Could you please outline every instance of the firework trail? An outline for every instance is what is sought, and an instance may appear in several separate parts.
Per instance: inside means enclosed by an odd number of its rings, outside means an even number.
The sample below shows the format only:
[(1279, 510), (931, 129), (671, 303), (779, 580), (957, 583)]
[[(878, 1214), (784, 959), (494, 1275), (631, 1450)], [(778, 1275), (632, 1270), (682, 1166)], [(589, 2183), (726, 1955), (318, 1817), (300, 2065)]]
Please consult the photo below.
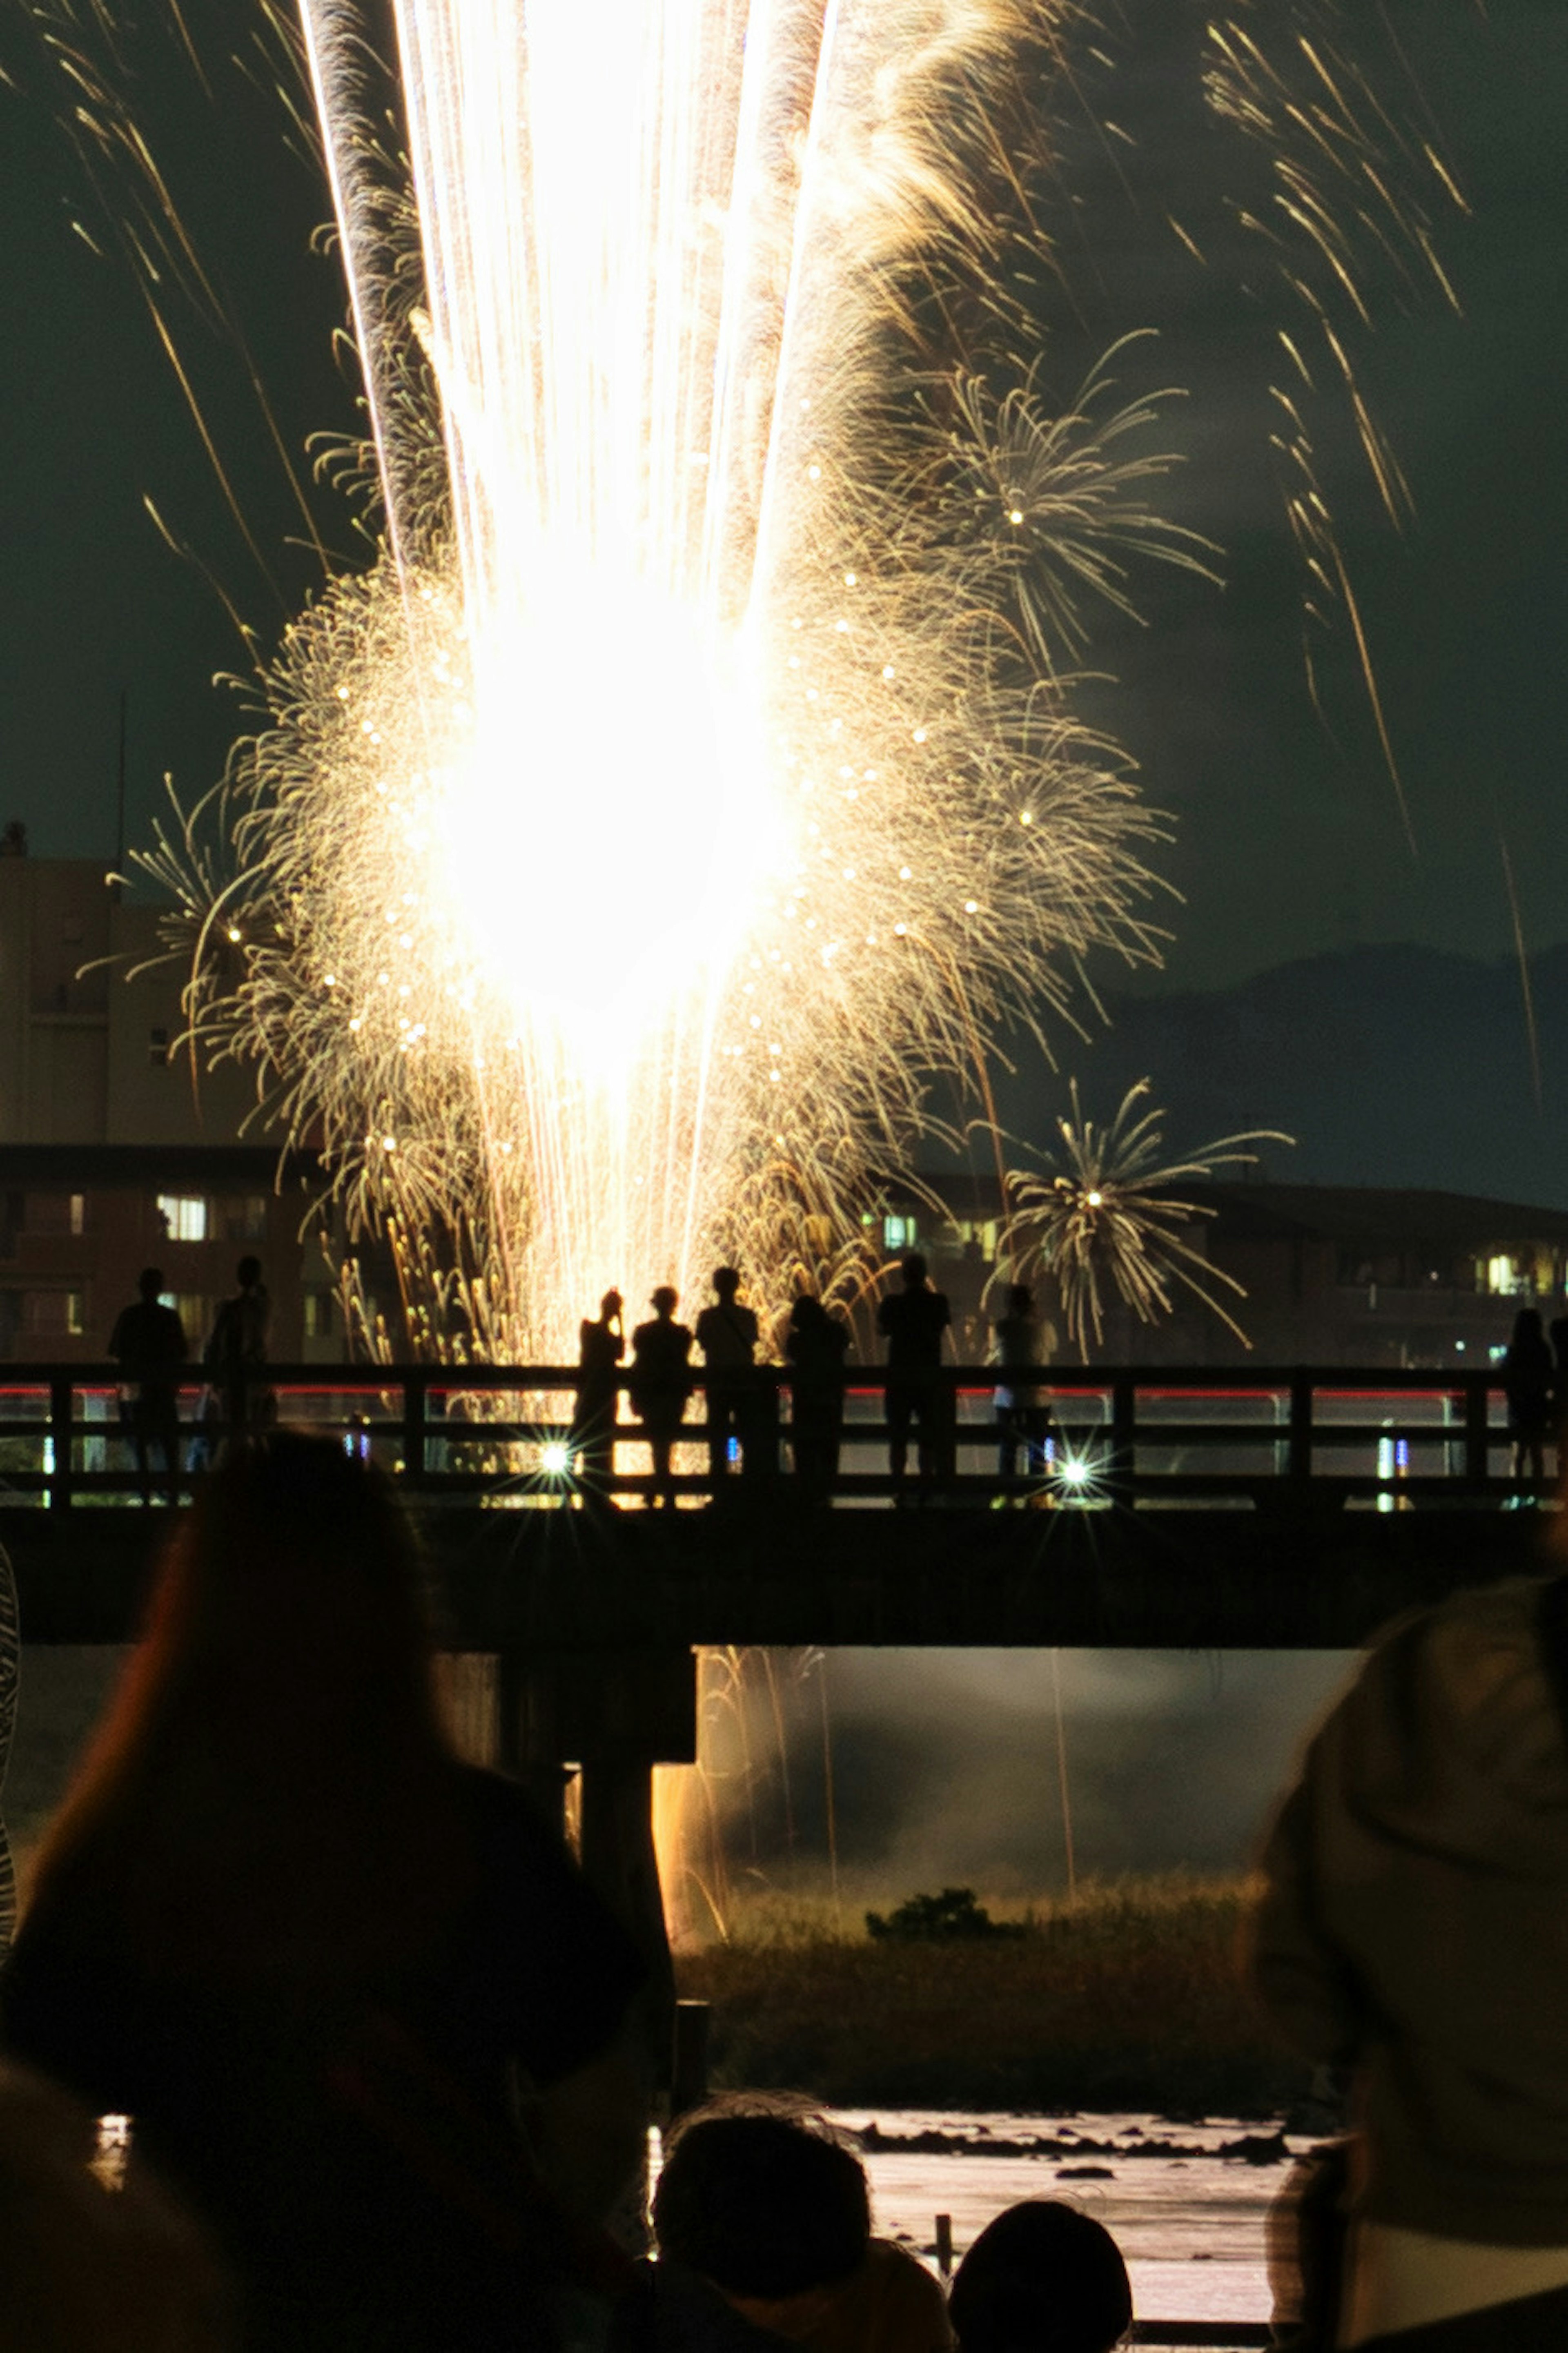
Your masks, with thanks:
[[(351, 1226), (391, 1230), (416, 1345), (449, 1356), (560, 1357), (585, 1301), (738, 1257), (775, 1312), (800, 1281), (849, 1296), (866, 1278), (858, 1211), (878, 1167), (905, 1158), (934, 1076), (976, 1083), (1000, 1031), (1065, 1008), (1092, 953), (1157, 957), (1148, 860), (1161, 833), (1121, 755), (1074, 714), (1096, 602), (1127, 605), (1140, 552), (1200, 563), (1202, 548), (1160, 522), (1152, 401), (1115, 404), (1119, 357), (1067, 401), (1041, 375), (1040, 286), (1060, 275), (1045, 224), (1058, 193), (1055, 113), (1079, 102), (1074, 60), (1099, 28), (1074, 0), (662, 0), (620, 14), (552, 0), (392, 0), (385, 60), (353, 0), (261, 1), (243, 70), (278, 91), (329, 182), (365, 395), (366, 433), (320, 460), (364, 505), (375, 561), (333, 575), (258, 674), (264, 720), (208, 800), (165, 828), (146, 865), (181, 901), (196, 1048), (255, 1063), (267, 1111), (325, 1150)], [(1444, 168), (1344, 58), (1329, 0), (1287, 0), (1214, 20), (1204, 61), (1209, 103), (1264, 174), (1241, 224), (1267, 243), (1297, 311), (1279, 448), (1311, 596), (1360, 624), (1302, 417), (1325, 368), (1348, 404), (1391, 514), (1404, 490), (1353, 377), (1364, 254), (1436, 272), (1424, 196)], [(30, 12), (70, 90), (69, 128), (227, 488), (171, 317), (170, 290), (231, 333), (234, 315), (134, 120), (111, 12), (41, 0)], [(207, 79), (178, 8), (166, 31)]]
[[(1001, 1021), (1066, 993), (1074, 964), (1097, 947), (1152, 957), (1146, 847), (1159, 833), (1117, 752), (1075, 722), (1069, 695), (1086, 591), (1122, 601), (1129, 548), (1194, 561), (1194, 547), (1149, 512), (1151, 405), (1115, 408), (1103, 375), (1064, 414), (1044, 404), (1021, 362), (1005, 261), (1033, 245), (1027, 140), (1006, 141), (1035, 12), (1007, 5), (784, 8), (661, 0), (605, 44), (601, 18), (574, 5), (398, 0), (395, 14), (410, 163), (404, 203), (367, 129), (362, 31), (351, 8), (309, 0), (302, 16), (368, 393), (368, 451), (386, 526), (375, 565), (329, 584), (264, 676), (271, 724), (240, 750), (214, 807), (154, 861), (200, 920), (198, 1034), (262, 1064), (291, 1130), (319, 1136), (354, 1219), (392, 1224), (426, 1342), (559, 1361), (584, 1299), (737, 1257), (777, 1306), (793, 1278), (850, 1282), (853, 1258), (834, 1257), (879, 1160), (905, 1150), (933, 1071), (965, 1071)], [(204, 837), (237, 852), (232, 873), (201, 856)]]

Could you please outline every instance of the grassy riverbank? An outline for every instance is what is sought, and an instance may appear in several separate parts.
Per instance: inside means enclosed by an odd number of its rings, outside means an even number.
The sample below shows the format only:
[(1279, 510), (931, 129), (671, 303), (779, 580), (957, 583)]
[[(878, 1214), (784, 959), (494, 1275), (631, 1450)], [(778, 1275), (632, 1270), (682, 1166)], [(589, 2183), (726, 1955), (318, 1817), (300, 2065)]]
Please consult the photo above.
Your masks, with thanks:
[(1247, 1893), (1242, 1883), (1171, 1879), (1101, 1884), (1031, 1906), (989, 1903), (994, 1917), (1022, 1924), (1019, 1936), (913, 1942), (870, 1938), (860, 1909), (761, 1896), (742, 1902), (730, 1920), (730, 1938), (678, 1958), (679, 1991), (711, 2002), (714, 2086), (802, 2087), (836, 2105), (1057, 2110), (1131, 2108), (1177, 2115), (1261, 2116), (1291, 2106), (1306, 2091), (1306, 2071), (1274, 2042), (1247, 1997), (1238, 1957)]

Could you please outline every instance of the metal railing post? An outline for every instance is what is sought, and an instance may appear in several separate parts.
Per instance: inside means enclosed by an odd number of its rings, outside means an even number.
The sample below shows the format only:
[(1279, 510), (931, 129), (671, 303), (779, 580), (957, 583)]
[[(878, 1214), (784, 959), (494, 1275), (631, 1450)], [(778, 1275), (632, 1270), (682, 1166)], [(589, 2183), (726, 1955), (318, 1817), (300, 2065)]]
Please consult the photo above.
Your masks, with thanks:
[(742, 1438), (742, 1474), (760, 1480), (777, 1480), (781, 1466), (781, 1409), (779, 1375), (772, 1366), (757, 1367), (754, 1376), (755, 1388), (749, 1402), (748, 1426)]
[(1489, 1475), (1489, 1374), (1466, 1374), (1465, 1378), (1465, 1484), (1472, 1493), (1482, 1493)]
[(1115, 1501), (1131, 1508), (1134, 1483), (1136, 1430), (1136, 1394), (1134, 1382), (1125, 1375), (1116, 1375), (1111, 1381), (1110, 1459), (1107, 1487)]
[(1312, 1470), (1314, 1384), (1309, 1373), (1297, 1372), (1292, 1376), (1289, 1395), (1289, 1416), (1287, 1451), (1287, 1476), (1292, 1484), (1299, 1487), (1310, 1480)]
[(72, 1462), (74, 1383), (69, 1374), (51, 1376), (49, 1386), (49, 1434), (53, 1462), (45, 1501), (54, 1509), (68, 1509), (72, 1506), (74, 1484)]
[(403, 1380), (404, 1411), (402, 1440), (405, 1478), (410, 1488), (423, 1487), (426, 1474), (427, 1402), (428, 1382), (426, 1375), (422, 1373), (405, 1373)]

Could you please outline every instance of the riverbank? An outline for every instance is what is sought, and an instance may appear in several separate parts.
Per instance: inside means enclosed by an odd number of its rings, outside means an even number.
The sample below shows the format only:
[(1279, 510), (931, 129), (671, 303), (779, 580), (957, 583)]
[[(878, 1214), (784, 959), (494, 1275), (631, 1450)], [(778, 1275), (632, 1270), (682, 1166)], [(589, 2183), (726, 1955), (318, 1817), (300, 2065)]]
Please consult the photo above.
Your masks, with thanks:
[(1244, 1882), (1176, 1879), (1089, 1886), (1070, 1900), (987, 1906), (994, 1917), (1022, 1927), (1016, 1936), (905, 1942), (867, 1936), (861, 1910), (757, 1896), (742, 1902), (729, 1920), (730, 1938), (678, 1957), (679, 1991), (712, 2004), (710, 2065), (714, 2086), (801, 2087), (836, 2106), (1050, 2111), (1134, 2109), (1176, 2117), (1274, 2117), (1301, 2104), (1309, 2072), (1276, 2042), (1247, 1995), (1239, 1958), (1247, 1898)]

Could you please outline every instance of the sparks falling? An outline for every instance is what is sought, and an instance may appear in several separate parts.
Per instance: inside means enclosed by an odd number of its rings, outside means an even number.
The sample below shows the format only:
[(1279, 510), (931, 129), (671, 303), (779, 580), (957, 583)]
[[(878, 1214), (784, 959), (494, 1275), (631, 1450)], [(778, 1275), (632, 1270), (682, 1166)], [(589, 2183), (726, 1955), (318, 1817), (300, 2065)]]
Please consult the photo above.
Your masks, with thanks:
[(905, 1151), (933, 1071), (972, 1071), (997, 1025), (1061, 996), (1089, 950), (1152, 956), (1147, 846), (1160, 834), (1119, 753), (1075, 722), (1070, 697), (1086, 595), (1122, 601), (1129, 548), (1195, 561), (1194, 545), (1150, 512), (1152, 406), (1116, 406), (1108, 374), (1053, 409), (1021, 359), (1008, 278), (1037, 246), (1019, 75), (1040, 69), (1037, 13), (1007, 4), (794, 6), (658, 0), (608, 32), (577, 0), (398, 0), (395, 12), (409, 166), (401, 187), (370, 132), (355, 12), (307, 0), (302, 17), (368, 396), (365, 451), (385, 525), (374, 567), (337, 580), (292, 627), (264, 681), (271, 724), (241, 749), (221, 792), (217, 838), (239, 851), (232, 876), (203, 864), (196, 826), (166, 844), (160, 868), (204, 923), (198, 1029), (264, 1066), (292, 1128), (320, 1136), (353, 1215), (392, 1226), (422, 1339), (531, 1361), (560, 1360), (585, 1301), (737, 1257), (776, 1309), (796, 1279), (851, 1284), (859, 1200), (877, 1159)]
[[(1115, 393), (1149, 374), (1142, 351), (1115, 354), (1073, 399), (1046, 380), (1038, 294), (1060, 269), (1044, 228), (1058, 168), (1052, 107), (1077, 101), (1073, 54), (1095, 31), (1080, 0), (668, 0), (616, 15), (559, 0), (393, 0), (395, 57), (377, 58), (354, 0), (257, 0), (287, 104), (298, 67), (331, 196), (365, 395), (366, 432), (322, 460), (364, 503), (374, 563), (332, 577), (258, 672), (265, 718), (216, 790), (142, 861), (184, 905), (196, 1049), (254, 1062), (268, 1113), (325, 1149), (350, 1225), (391, 1231), (415, 1345), (447, 1357), (559, 1358), (581, 1311), (613, 1280), (633, 1297), (736, 1258), (775, 1315), (802, 1281), (847, 1300), (868, 1275), (858, 1220), (878, 1169), (905, 1162), (936, 1076), (976, 1088), (998, 1034), (1063, 1008), (1089, 955), (1155, 958), (1157, 818), (1139, 799), (1128, 761), (1074, 711), (1098, 601), (1127, 606), (1140, 553), (1202, 564), (1203, 545), (1160, 522), (1155, 401)], [(1268, 194), (1245, 214), (1342, 377), (1384, 497), (1394, 477), (1353, 380), (1360, 241), (1437, 268), (1412, 177), (1443, 170), (1411, 146), (1332, 41), (1333, 0), (1282, 0), (1273, 16), (1211, 26), (1205, 72), (1213, 113), (1266, 160)], [(67, 10), (50, 50), (68, 69), (70, 132), (91, 172), (128, 164), (135, 201), (115, 227), (177, 368), (167, 289), (222, 307), (114, 78)], [(1288, 495), (1309, 582), (1360, 625), (1301, 418), (1315, 390), (1300, 337), (1280, 332), (1297, 374)]]

